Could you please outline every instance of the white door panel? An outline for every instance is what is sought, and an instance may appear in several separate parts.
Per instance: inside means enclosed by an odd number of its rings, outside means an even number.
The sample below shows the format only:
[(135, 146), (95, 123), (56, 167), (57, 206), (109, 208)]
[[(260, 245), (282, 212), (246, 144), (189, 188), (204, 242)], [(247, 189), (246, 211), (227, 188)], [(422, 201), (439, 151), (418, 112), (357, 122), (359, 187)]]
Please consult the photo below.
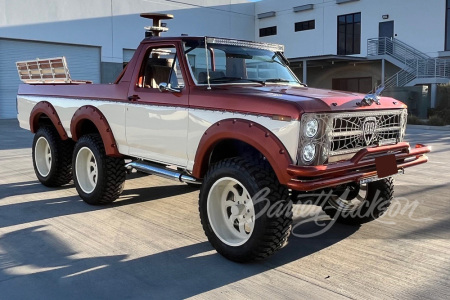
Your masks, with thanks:
[(187, 156), (186, 149), (187, 145), (188, 109), (179, 107), (168, 107), (147, 105), (131, 104), (127, 108), (127, 138), (129, 149), (129, 154), (133, 156), (176, 165), (185, 167), (187, 162)]

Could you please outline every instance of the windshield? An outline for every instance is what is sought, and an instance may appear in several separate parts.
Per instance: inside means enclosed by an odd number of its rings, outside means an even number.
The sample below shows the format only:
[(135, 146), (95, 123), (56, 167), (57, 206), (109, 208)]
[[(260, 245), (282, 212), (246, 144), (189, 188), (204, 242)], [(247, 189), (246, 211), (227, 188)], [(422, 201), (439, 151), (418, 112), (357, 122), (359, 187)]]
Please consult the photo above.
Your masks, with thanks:
[(277, 84), (302, 85), (299, 81), (283, 61), (283, 57), (278, 53), (269, 50), (240, 46), (229, 45), (212, 43), (208, 43), (206, 50), (204, 41), (187, 41), (184, 45), (187, 58), (193, 76), (197, 84), (208, 84), (208, 73), (210, 85), (237, 83), (258, 83), (264, 85), (268, 83)]

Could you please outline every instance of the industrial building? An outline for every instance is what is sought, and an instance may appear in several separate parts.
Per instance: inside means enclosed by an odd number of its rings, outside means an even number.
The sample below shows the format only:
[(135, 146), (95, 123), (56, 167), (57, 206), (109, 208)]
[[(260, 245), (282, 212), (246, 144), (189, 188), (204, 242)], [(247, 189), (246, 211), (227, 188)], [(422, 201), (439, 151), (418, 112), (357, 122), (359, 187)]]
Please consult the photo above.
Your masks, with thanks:
[(438, 85), (450, 83), (450, 23), (447, 17), (450, 1), (434, 0), (431, 6), (429, 1), (415, 0), (283, 0), (266, 0), (255, 2), (244, 0), (131, 0), (127, 1), (113, 0), (51, 0), (17, 1), (0, 0), (0, 119), (16, 117), (15, 97), (19, 81), (15, 67), (15, 61), (60, 56), (66, 56), (72, 78), (90, 80), (96, 83), (111, 83), (129, 59), (144, 35), (144, 28), (149, 21), (138, 17), (141, 12), (171, 13), (176, 17), (166, 23), (170, 29), (167, 35), (207, 35), (285, 44), (285, 54), (298, 77), (310, 86), (366, 93), (382, 83), (388, 88), (385, 93), (407, 102), (411, 112), (422, 117), (426, 117), (427, 109), (436, 106), (438, 97)]

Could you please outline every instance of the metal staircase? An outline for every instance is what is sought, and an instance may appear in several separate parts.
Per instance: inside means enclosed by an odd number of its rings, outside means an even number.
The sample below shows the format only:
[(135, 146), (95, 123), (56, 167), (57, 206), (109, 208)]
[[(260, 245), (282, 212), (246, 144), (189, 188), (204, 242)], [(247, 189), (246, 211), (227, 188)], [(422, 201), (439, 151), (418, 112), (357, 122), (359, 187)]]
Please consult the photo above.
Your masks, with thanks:
[(368, 52), (367, 56), (373, 58), (385, 59), (395, 65), (401, 68), (401, 70), (389, 78), (384, 81), (384, 87), (409, 86), (413, 86), (419, 84), (450, 83), (450, 59), (433, 58), (422, 52), (397, 39), (384, 37), (381, 38), (373, 38), (368, 40), (367, 50)]

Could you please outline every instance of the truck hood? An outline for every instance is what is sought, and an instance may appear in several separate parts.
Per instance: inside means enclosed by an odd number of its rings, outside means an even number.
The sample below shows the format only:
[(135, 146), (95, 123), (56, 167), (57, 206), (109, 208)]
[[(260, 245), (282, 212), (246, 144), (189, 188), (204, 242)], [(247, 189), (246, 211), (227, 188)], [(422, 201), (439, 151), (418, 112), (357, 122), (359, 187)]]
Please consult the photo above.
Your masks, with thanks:
[(321, 89), (306, 87), (280, 86), (268, 86), (262, 87), (242, 87), (241, 93), (248, 93), (262, 97), (267, 97), (283, 101), (293, 102), (302, 108), (303, 112), (327, 112), (342, 111), (365, 110), (393, 109), (406, 108), (405, 104), (391, 97), (380, 97), (380, 106), (375, 103), (369, 106), (361, 106), (360, 103), (364, 98), (365, 94), (331, 90)]
[(296, 87), (285, 85), (268, 85), (264, 86), (242, 85), (230, 85), (212, 86), (212, 90), (206, 90), (206, 87), (197, 87), (192, 90), (189, 97), (189, 104), (191, 108), (208, 109), (223, 111), (229, 111), (271, 116), (277, 115), (284, 116), (288, 116), (293, 119), (299, 119), (304, 112), (330, 112), (372, 110), (400, 109), (407, 107), (401, 102), (389, 97), (380, 97), (380, 106), (374, 103), (369, 106), (363, 106), (359, 104), (364, 98), (364, 94), (303, 87)]

